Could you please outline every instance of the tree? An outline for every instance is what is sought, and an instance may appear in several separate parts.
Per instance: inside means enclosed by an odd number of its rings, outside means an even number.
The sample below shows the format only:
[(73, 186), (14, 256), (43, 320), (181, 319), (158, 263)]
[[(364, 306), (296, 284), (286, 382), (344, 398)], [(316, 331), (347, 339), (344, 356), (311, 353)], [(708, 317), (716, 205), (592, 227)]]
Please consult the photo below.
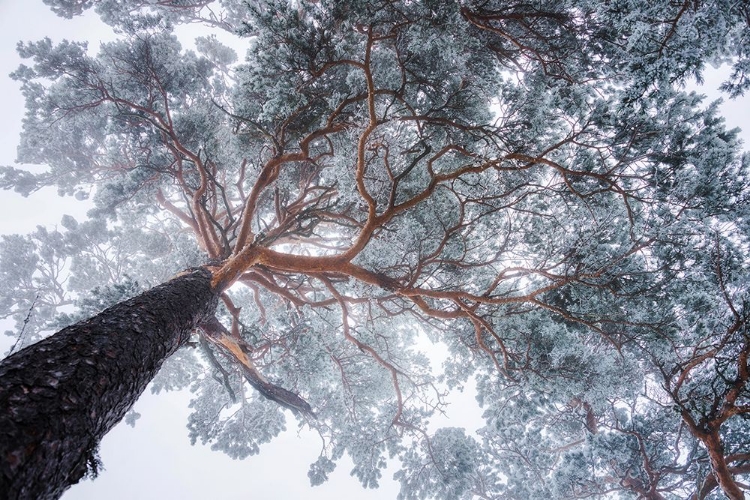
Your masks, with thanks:
[(109, 309), (91, 319), (66, 328), (4, 360), (0, 373), (0, 393), (5, 410), (0, 417), (3, 456), (1, 486), (4, 498), (57, 498), (70, 484), (77, 483), (88, 471), (95, 475), (98, 467), (96, 452), (99, 441), (129, 410), (159, 369), (163, 361), (187, 341), (193, 328), (205, 318), (213, 315), (218, 298), (210, 286), (210, 274), (201, 270), (180, 277)]
[[(197, 326), (196, 349), (184, 350), (159, 383), (176, 389), (191, 386), (196, 395), (190, 435), (242, 459), (282, 429), (285, 407), (321, 435), (325, 446), (308, 473), (313, 484), (323, 482), (345, 452), (353, 458), (355, 474), (365, 486), (376, 486), (388, 453), (401, 459), (402, 498), (512, 498), (620, 496), (657, 499), (718, 496), (740, 499), (748, 473), (748, 365), (746, 223), (748, 157), (740, 157), (736, 131), (727, 131), (714, 106), (678, 89), (689, 76), (700, 77), (706, 63), (731, 62), (735, 71), (724, 88), (734, 96), (746, 90), (750, 28), (747, 7), (730, 2), (534, 2), (285, 1), (223, 2), (95, 2), (96, 11), (123, 36), (91, 56), (83, 44), (43, 40), (18, 47), (34, 63), (13, 73), (23, 86), (27, 109), (19, 160), (49, 166), (40, 173), (4, 167), (2, 185), (27, 193), (46, 185), (95, 203), (90, 222), (63, 219), (62, 229), (3, 239), (0, 266), (8, 284), (2, 306), (31, 339), (74, 317), (57, 315), (59, 307), (76, 299), (89, 313), (187, 266), (210, 282), (201, 303), (180, 309), (166, 301), (143, 314), (168, 324), (183, 345), (187, 324)], [(487, 423), (478, 440), (457, 428), (427, 432), (428, 418), (444, 408), (443, 393), (474, 376)], [(198, 38), (195, 52), (183, 50), (171, 28), (185, 22), (204, 22), (249, 41), (244, 64), (214, 37)], [(80, 441), (76, 458), (35, 496), (56, 495), (81, 477), (96, 441), (111, 424)], [(0, 370), (42, 356), (47, 342), (72, 343), (72, 327), (7, 357)], [(414, 342), (422, 335), (446, 345), (450, 353), (437, 376)], [(2, 398), (19, 411), (34, 407), (22, 384), (3, 372)], [(139, 382), (118, 407), (113, 426), (173, 348), (160, 351), (152, 368), (130, 372)], [(47, 0), (57, 13), (70, 17), (95, 3)], [(106, 323), (127, 301), (91, 320)], [(180, 277), (134, 299), (176, 287)], [(19, 481), (11, 467), (4, 463), (5, 481)], [(128, 342), (133, 357), (151, 348)], [(222, 301), (214, 315), (208, 306), (217, 295)], [(97, 326), (95, 335), (114, 336)]]

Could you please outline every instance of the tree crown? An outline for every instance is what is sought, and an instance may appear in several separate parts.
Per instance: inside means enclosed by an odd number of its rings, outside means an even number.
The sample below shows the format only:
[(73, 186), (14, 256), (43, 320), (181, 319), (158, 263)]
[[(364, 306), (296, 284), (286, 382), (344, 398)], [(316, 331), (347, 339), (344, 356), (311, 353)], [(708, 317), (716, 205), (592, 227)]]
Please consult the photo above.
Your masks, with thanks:
[[(730, 1), (694, 2), (307, 1), (101, 2), (44, 0), (66, 18), (92, 7), (123, 36), (92, 55), (84, 44), (46, 40), (18, 45), (20, 54), (33, 62), (15, 72), (28, 104), (18, 159), (49, 167), (39, 174), (4, 166), (1, 184), (27, 194), (46, 184), (95, 203), (88, 222), (64, 218), (59, 229), (2, 238), (0, 265), (8, 290), (0, 305), (34, 336), (50, 328), (59, 309), (75, 300), (88, 313), (189, 266), (208, 265), (225, 302), (221, 313), (200, 335), (200, 349), (181, 351), (154, 388), (192, 388), (196, 395), (189, 425), (192, 440), (206, 442), (236, 458), (247, 457), (285, 428), (284, 406), (321, 435), (325, 446), (308, 474), (313, 485), (324, 481), (345, 452), (353, 458), (355, 476), (366, 486), (376, 487), (388, 455), (400, 458), (402, 498), (563, 498), (618, 494), (625, 498), (705, 498), (737, 488), (750, 471), (747, 430), (750, 339), (746, 330), (747, 156), (742, 158), (736, 130), (727, 130), (715, 106), (679, 88), (689, 77), (700, 77), (706, 65), (729, 61), (735, 70), (723, 88), (733, 96), (746, 91), (750, 30), (747, 7)], [(474, 436), (454, 427), (429, 432), (428, 419), (444, 409), (444, 392), (474, 378), (487, 425)], [(212, 36), (196, 39), (196, 52), (182, 48), (173, 26), (201, 22), (247, 41), (243, 60)], [(422, 337), (446, 345), (448, 354), (438, 371), (418, 346)]]

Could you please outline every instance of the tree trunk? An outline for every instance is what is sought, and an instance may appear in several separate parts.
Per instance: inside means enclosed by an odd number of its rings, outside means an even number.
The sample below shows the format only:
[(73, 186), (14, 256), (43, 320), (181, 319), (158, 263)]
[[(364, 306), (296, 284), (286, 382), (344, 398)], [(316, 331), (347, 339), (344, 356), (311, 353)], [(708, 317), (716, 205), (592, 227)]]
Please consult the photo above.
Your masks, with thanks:
[(211, 273), (200, 269), (175, 278), (136, 297), (109, 308), (93, 318), (71, 326), (8, 357), (0, 363), (0, 499), (57, 499), (69, 486), (78, 482), (96, 462), (96, 450), (101, 439), (129, 410), (161, 367), (163, 361), (187, 341), (193, 328), (201, 321), (214, 313), (218, 296), (211, 286)]
[(702, 439), (707, 449), (714, 476), (719, 486), (729, 500), (744, 500), (746, 497), (735, 481), (727, 465), (721, 440), (718, 430), (712, 429), (706, 433), (704, 438)]

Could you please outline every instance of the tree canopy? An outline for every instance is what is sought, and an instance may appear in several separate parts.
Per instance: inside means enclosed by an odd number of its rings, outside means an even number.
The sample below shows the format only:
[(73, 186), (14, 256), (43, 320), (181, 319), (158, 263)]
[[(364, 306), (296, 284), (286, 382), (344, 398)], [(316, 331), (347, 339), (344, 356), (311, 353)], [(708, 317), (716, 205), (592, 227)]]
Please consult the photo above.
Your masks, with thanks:
[[(249, 456), (283, 430), (291, 411), (299, 424), (319, 432), (324, 444), (308, 475), (312, 485), (323, 483), (344, 453), (352, 457), (354, 474), (365, 487), (376, 487), (389, 458), (398, 458), (402, 499), (518, 498), (742, 498), (750, 477), (750, 332), (747, 328), (749, 157), (712, 104), (681, 88), (711, 65), (731, 64), (732, 76), (722, 87), (731, 98), (750, 88), (750, 6), (734, 1), (550, 0), (205, 0), (44, 0), (57, 14), (70, 18), (92, 7), (121, 36), (93, 51), (83, 43), (40, 41), (18, 44), (27, 63), (12, 75), (22, 84), (27, 109), (18, 160), (47, 166), (39, 171), (2, 167), (0, 185), (27, 194), (47, 185), (96, 205), (85, 222), (65, 216), (58, 227), (0, 240), (1, 315), (14, 317), (27, 343), (194, 266), (210, 269), (223, 300), (220, 312), (196, 332), (194, 346), (178, 350), (155, 380), (155, 390), (188, 388), (196, 395), (188, 427), (191, 437), (239, 459)], [(429, 429), (430, 418), (445, 409), (445, 393), (474, 380), (486, 424), (475, 436), (460, 428)], [(183, 47), (174, 29), (198, 22), (236, 37), (248, 50), (240, 55), (213, 36), (195, 38), (194, 49)], [(431, 364), (428, 341), (444, 346), (448, 355), (438, 367)]]

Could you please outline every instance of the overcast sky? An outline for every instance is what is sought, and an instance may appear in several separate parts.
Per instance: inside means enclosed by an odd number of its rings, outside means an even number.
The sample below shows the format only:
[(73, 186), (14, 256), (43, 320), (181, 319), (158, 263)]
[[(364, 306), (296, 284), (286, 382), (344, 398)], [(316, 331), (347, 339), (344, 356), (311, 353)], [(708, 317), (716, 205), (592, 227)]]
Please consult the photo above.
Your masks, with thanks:
[[(121, 423), (103, 440), (101, 454), (105, 470), (96, 481), (87, 481), (70, 489), (64, 496), (64, 500), (103, 499), (177, 499), (186, 500), (211, 498), (226, 499), (251, 498), (255, 500), (356, 498), (361, 499), (394, 499), (399, 489), (390, 479), (394, 470), (387, 471), (380, 490), (363, 490), (354, 478), (349, 477), (350, 464), (341, 463), (330, 481), (321, 487), (311, 488), (306, 474), (309, 464), (316, 459), (320, 450), (320, 441), (310, 431), (298, 435), (294, 419), (289, 415), (288, 422), (293, 428), (270, 444), (262, 446), (260, 455), (237, 462), (204, 446), (190, 446), (186, 426), (190, 394), (170, 393), (153, 396), (148, 390), (134, 408), (142, 415), (134, 429)], [(37, 40), (46, 36), (58, 41), (64, 38), (88, 41), (92, 49), (112, 37), (93, 15), (73, 20), (58, 19), (38, 0), (0, 0), (0, 93), (3, 111), (0, 115), (0, 165), (13, 165), (23, 114), (23, 104), (17, 84), (6, 76), (20, 64), (14, 47), (19, 40)], [(12, 192), (0, 191), (0, 235), (31, 231), (37, 225), (56, 225), (64, 212), (82, 220), (87, 207), (76, 200), (58, 198), (52, 188), (24, 198)], [(722, 108), (731, 126), (745, 126), (745, 143), (750, 145), (750, 105), (748, 99), (724, 103)], [(705, 93), (715, 88), (722, 80), (721, 74), (713, 72), (706, 75)], [(455, 398), (454, 408), (469, 408), (473, 402), (470, 394)], [(459, 411), (453, 410), (443, 425), (461, 426), (464, 417), (458, 418)], [(8, 350), (14, 339), (3, 336), (0, 340), (0, 356)], [(477, 410), (468, 412), (470, 422), (476, 422)], [(0, 332), (8, 329), (10, 325), (0, 323)]]

